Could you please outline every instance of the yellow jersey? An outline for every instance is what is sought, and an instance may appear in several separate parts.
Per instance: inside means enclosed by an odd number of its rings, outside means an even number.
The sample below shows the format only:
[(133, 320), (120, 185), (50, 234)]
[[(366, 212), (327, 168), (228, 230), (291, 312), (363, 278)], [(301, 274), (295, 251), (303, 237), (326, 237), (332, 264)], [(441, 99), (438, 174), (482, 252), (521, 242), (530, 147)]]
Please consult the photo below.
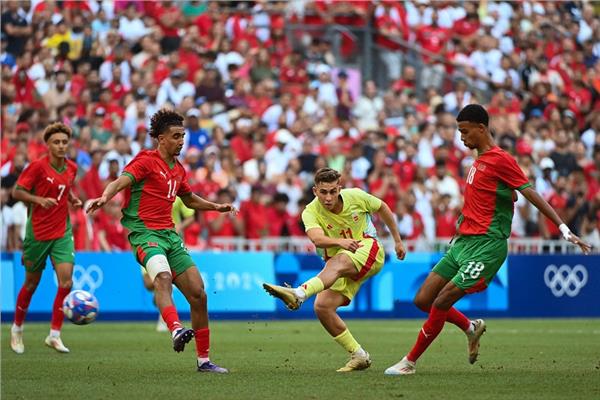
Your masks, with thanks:
[[(339, 214), (335, 214), (326, 209), (316, 198), (310, 203), (306, 207), (302, 214), (302, 218), (306, 231), (313, 228), (321, 228), (327, 237), (336, 238), (351, 238), (357, 240), (361, 240), (367, 237), (377, 238), (377, 234), (371, 218), (371, 213), (376, 212), (380, 209), (382, 202), (379, 198), (369, 194), (362, 190), (357, 188), (343, 189), (340, 192), (343, 202), (343, 206), (342, 210)], [(332, 247), (325, 249), (316, 249), (326, 260), (335, 255), (342, 249), (339, 247)]]

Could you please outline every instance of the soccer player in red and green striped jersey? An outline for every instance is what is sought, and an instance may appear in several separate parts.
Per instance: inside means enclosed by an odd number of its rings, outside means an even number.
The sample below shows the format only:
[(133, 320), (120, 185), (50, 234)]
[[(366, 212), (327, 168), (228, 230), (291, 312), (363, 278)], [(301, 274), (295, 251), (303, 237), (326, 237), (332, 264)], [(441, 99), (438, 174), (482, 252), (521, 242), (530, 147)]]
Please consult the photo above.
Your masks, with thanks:
[(488, 127), (489, 117), (487, 112), (481, 105), (471, 104), (463, 108), (457, 116), (458, 127), (463, 142), (468, 148), (477, 150), (478, 156), (467, 176), (463, 210), (458, 222), (458, 232), (450, 249), (436, 265), (419, 290), (414, 301), (420, 309), (429, 313), (428, 319), (424, 324), (412, 349), (402, 360), (385, 371), (387, 375), (406, 375), (415, 373), (417, 360), (438, 335), (447, 321), (459, 326), (467, 334), (469, 362), (474, 364), (478, 355), (480, 338), (486, 328), (484, 320), (471, 321), (452, 306), (465, 295), (485, 290), (506, 258), (508, 251), (507, 240), (510, 234), (514, 203), (517, 190), (559, 228), (566, 240), (578, 245), (586, 255), (592, 247), (571, 232), (554, 210), (533, 188), (513, 157), (496, 145)]
[(45, 344), (62, 353), (68, 353), (69, 349), (61, 342), (60, 333), (64, 317), (62, 305), (64, 299), (71, 289), (74, 258), (74, 244), (68, 209), (69, 203), (76, 207), (81, 206), (81, 202), (71, 191), (77, 172), (77, 165), (66, 158), (72, 129), (62, 123), (57, 122), (50, 125), (44, 130), (44, 139), (48, 147), (48, 155), (32, 162), (20, 175), (13, 191), (13, 198), (30, 204), (22, 260), (26, 270), (25, 281), (18, 294), (13, 324), (11, 330), (11, 348), (18, 354), (24, 353), (23, 332), (23, 324), (32, 297), (40, 281), (49, 255), (57, 275), (58, 287), (52, 310), (50, 335), (45, 339)]
[[(163, 109), (154, 114), (151, 120), (150, 136), (158, 142), (157, 150), (140, 152), (124, 169), (123, 175), (108, 185), (100, 198), (91, 200), (87, 212), (93, 212), (105, 204), (121, 190), (126, 190), (122, 224), (131, 231), (128, 237), (137, 260), (145, 268), (153, 282), (155, 293), (155, 301), (163, 318), (172, 334), (173, 347), (176, 352), (181, 352), (189, 341), (195, 336), (197, 356), (197, 371), (202, 372), (225, 373), (229, 371), (211, 362), (209, 358), (209, 332), (206, 294), (201, 276), (174, 227), (172, 216), (172, 208), (176, 198), (180, 197), (187, 207), (196, 210), (213, 210), (221, 212), (238, 212), (231, 204), (219, 204), (207, 201), (193, 193), (187, 181), (185, 169), (177, 160), (184, 143), (183, 117), (176, 112)], [(179, 288), (190, 304), (192, 324), (192, 329), (187, 329), (182, 326), (172, 299), (172, 283)]]

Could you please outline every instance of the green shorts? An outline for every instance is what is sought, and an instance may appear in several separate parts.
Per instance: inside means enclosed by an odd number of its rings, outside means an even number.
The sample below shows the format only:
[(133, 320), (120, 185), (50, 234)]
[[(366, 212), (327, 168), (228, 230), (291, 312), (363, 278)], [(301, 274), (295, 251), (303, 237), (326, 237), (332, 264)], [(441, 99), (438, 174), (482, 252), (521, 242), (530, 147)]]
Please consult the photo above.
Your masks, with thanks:
[(23, 245), (24, 248), (22, 256), (22, 262), (27, 272), (40, 272), (45, 269), (47, 256), (49, 255), (54, 266), (63, 263), (74, 264), (74, 244), (72, 230), (69, 224), (68, 225), (65, 234), (60, 238), (52, 240), (40, 241), (33, 239), (31, 235), (26, 235)]
[(375, 238), (366, 238), (360, 241), (362, 245), (355, 253), (345, 250), (340, 250), (335, 254), (344, 254), (351, 258), (359, 273), (357, 277), (353, 278), (345, 278), (347, 277), (338, 278), (330, 288), (332, 290), (340, 293), (348, 299), (348, 304), (355, 296), (364, 282), (369, 278), (379, 272), (384, 264), (385, 254), (383, 247)]
[(453, 282), (456, 286), (468, 293), (475, 293), (485, 290), (490, 282), (496, 274), (507, 257), (508, 248), (507, 239), (495, 239), (484, 236), (459, 236), (444, 256), (436, 265), (433, 269), (434, 272), (446, 279)]
[(129, 234), (128, 238), (137, 261), (145, 268), (148, 260), (155, 255), (163, 255), (167, 258), (173, 277), (181, 274), (189, 268), (196, 265), (188, 253), (180, 236), (173, 230), (148, 230), (141, 232), (133, 232)]

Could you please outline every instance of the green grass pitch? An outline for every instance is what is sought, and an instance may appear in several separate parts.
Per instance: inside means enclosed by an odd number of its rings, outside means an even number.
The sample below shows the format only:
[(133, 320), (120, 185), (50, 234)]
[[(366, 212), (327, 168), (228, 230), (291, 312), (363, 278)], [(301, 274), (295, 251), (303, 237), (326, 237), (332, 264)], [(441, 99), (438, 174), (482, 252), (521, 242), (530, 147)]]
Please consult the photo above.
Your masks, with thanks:
[(344, 374), (334, 372), (347, 361), (347, 355), (325, 332), (316, 320), (296, 321), (260, 321), (238, 322), (212, 321), (212, 360), (231, 369), (229, 376), (195, 373), (195, 353), (193, 341), (180, 355), (172, 351), (168, 334), (155, 332), (152, 323), (97, 323), (82, 327), (64, 323), (63, 340), (72, 352), (64, 356), (43, 345), (49, 324), (26, 323), (24, 355), (16, 355), (9, 349), (9, 324), (2, 325), (1, 356), (1, 399), (8, 399), (168, 399), (258, 399), (262, 400), (337, 399), (600, 399), (600, 320), (496, 320), (488, 320), (488, 332), (483, 336), (479, 362), (468, 365), (464, 333), (449, 324), (417, 364), (417, 375), (402, 377), (383, 376), (384, 369), (396, 362), (411, 348), (422, 323), (416, 320), (347, 320), (354, 335), (372, 356), (373, 366), (366, 371)]

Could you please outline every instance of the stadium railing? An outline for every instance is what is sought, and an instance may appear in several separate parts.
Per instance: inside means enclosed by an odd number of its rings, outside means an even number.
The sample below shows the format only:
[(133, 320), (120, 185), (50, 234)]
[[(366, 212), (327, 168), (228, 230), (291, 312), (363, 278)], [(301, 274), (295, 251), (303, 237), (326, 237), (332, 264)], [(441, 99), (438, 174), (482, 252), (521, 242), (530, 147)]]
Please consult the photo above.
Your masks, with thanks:
[[(314, 252), (315, 248), (308, 238), (302, 237), (266, 237), (259, 239), (233, 238), (211, 238), (209, 248), (214, 250), (227, 251), (266, 251), (300, 253)], [(509, 253), (514, 254), (580, 254), (581, 251), (578, 246), (563, 240), (547, 240), (536, 238), (510, 238), (509, 243)], [(431, 240), (407, 240), (403, 242), (407, 251), (420, 252), (444, 252), (450, 247), (450, 238)], [(389, 254), (393, 254), (394, 248), (394, 242), (390, 239), (382, 239), (385, 250)], [(592, 253), (599, 254), (600, 243), (593, 243)]]

